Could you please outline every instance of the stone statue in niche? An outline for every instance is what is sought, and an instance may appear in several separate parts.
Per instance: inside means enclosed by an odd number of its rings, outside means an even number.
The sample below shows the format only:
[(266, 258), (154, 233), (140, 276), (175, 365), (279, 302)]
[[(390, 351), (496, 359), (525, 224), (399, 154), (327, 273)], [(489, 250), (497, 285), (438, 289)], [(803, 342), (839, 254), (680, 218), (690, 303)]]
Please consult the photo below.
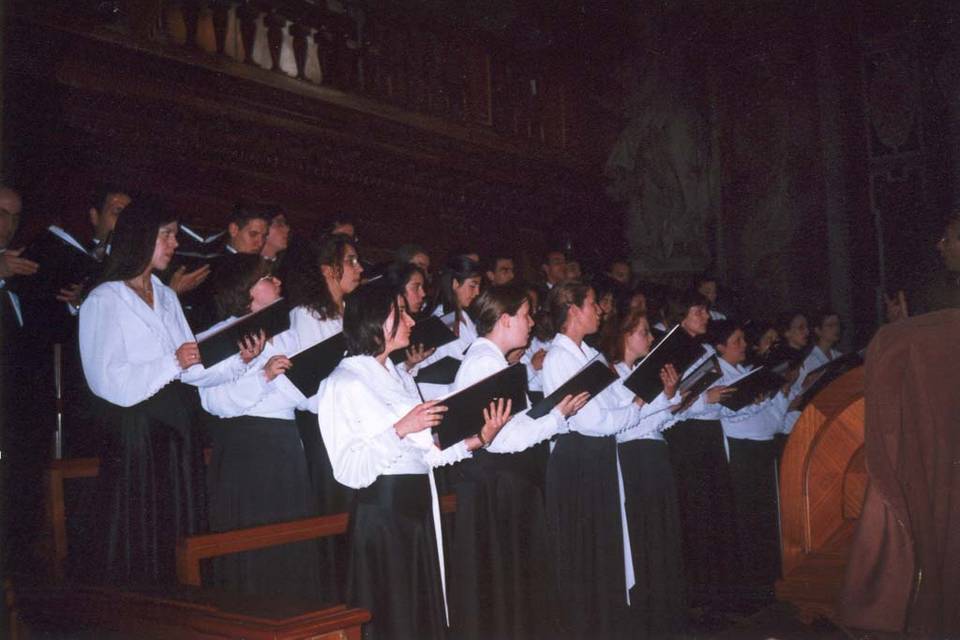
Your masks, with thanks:
[[(682, 62), (684, 56), (676, 51), (656, 51), (652, 47), (637, 47), (643, 53), (618, 70), (619, 92), (624, 97), (619, 109), (626, 123), (608, 157), (605, 169), (609, 196), (626, 204), (628, 211), (627, 231), (635, 268), (642, 272), (691, 272), (705, 270), (712, 261), (706, 233), (707, 219), (711, 212), (711, 195), (718, 176), (712, 151), (705, 92), (698, 93), (698, 82), (692, 82)], [(647, 27), (648, 33), (645, 39), (655, 45)]]

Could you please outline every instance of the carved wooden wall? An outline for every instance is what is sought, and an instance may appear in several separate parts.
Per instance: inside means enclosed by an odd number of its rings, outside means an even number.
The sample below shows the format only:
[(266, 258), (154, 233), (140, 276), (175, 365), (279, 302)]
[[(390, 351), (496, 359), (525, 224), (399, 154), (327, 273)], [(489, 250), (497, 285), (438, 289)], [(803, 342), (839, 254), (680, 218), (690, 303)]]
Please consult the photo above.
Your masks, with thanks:
[[(525, 60), (522, 73), (509, 49), (479, 42), (473, 35), (432, 32), (433, 62), (386, 56), (382, 44), (370, 42), (360, 50), (341, 45), (337, 58), (323, 48), (330, 21), (342, 27), (343, 18), (325, 16), (304, 34), (303, 19), (263, 9), (280, 3), (154, 3), (163, 13), (106, 25), (69, 12), (62, 2), (42, 11), (27, 3), (18, 4), (11, 27), (7, 82), (14, 140), (8, 150), (15, 183), (24, 190), (29, 210), (44, 212), (33, 223), (60, 215), (68, 226), (84, 225), (82, 195), (93, 181), (106, 179), (165, 197), (188, 220), (217, 227), (238, 198), (279, 203), (301, 230), (341, 211), (356, 217), (365, 248), (375, 259), (402, 242), (421, 242), (440, 254), (458, 244), (484, 249), (514, 227), (522, 249), (534, 256), (550, 238), (611, 228), (598, 181), (582, 163), (574, 135), (576, 106), (568, 104), (568, 79), (545, 61)], [(413, 24), (387, 29), (370, 16), (365, 23), (371, 37), (405, 38), (404, 53), (423, 46), (425, 26)], [(325, 54), (329, 69), (356, 68), (356, 75), (317, 72)]]

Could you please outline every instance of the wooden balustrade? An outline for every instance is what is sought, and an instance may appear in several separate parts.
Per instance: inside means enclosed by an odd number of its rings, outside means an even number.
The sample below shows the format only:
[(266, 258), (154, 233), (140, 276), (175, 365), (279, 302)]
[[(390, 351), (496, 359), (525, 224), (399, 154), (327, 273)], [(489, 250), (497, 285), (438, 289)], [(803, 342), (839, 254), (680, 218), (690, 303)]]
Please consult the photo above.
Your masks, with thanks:
[(463, 30), (425, 24), (412, 18), (361, 12), (333, 13), (323, 3), (225, 0), (184, 0), (163, 3), (160, 38), (190, 50), (244, 63), (300, 81), (358, 95), (406, 109), (457, 122), (486, 125), (501, 134), (554, 147), (565, 147), (568, 141), (569, 81), (552, 63), (511, 50)]

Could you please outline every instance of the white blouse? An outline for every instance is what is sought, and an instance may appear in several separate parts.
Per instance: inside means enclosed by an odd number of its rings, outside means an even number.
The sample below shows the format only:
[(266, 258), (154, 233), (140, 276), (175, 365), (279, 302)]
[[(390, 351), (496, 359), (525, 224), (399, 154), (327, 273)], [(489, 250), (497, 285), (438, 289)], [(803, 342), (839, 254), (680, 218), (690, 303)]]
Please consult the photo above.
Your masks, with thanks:
[[(784, 427), (784, 417), (791, 398), (778, 391), (773, 396), (760, 403), (750, 404), (735, 412), (718, 404), (721, 424), (725, 437), (730, 438), (760, 441), (772, 440), (775, 434), (780, 433)], [(730, 385), (738, 378), (752, 370), (741, 365), (732, 365), (720, 357), (719, 361), (723, 376), (717, 384)]]
[[(528, 417), (529, 409), (516, 414), (509, 420), (489, 446), (488, 451), (495, 453), (512, 453), (522, 451), (561, 432), (566, 432), (566, 420), (555, 407), (550, 413), (537, 419)], [(510, 366), (500, 349), (488, 339), (480, 337), (469, 347), (452, 386), (452, 391), (458, 391), (502, 370)]]
[[(289, 420), (294, 419), (294, 411), (304, 400), (304, 396), (285, 375), (279, 375), (269, 382), (263, 368), (272, 357), (278, 355), (291, 355), (298, 351), (298, 341), (295, 332), (288, 330), (271, 338), (265, 345), (261, 354), (251, 362), (245, 373), (237, 379), (214, 386), (200, 388), (201, 405), (208, 413), (225, 419), (242, 415)], [(222, 322), (210, 329), (215, 330)], [(225, 323), (235, 319), (230, 317)]]
[[(446, 357), (451, 357), (458, 360), (463, 360), (465, 352), (478, 336), (474, 323), (466, 312), (462, 312), (459, 327), (459, 334), (457, 339), (440, 347), (432, 354), (410, 370), (410, 374), (414, 376), (422, 369)], [(453, 389), (453, 385), (423, 383), (418, 385), (420, 393), (425, 400), (438, 399), (450, 393)], [(450, 326), (454, 322), (455, 314), (442, 315), (442, 307), (438, 307), (433, 315), (440, 317)]]
[[(805, 380), (808, 374), (815, 369), (825, 364), (842, 355), (839, 351), (832, 349), (829, 355), (825, 354), (818, 346), (814, 346), (804, 360), (797, 378), (790, 391), (791, 400), (803, 393)], [(782, 432), (787, 434), (791, 433), (802, 412), (794, 410), (787, 412), (783, 420), (783, 425)]]
[(388, 357), (382, 366), (373, 356), (352, 356), (344, 359), (330, 376), (321, 383), (318, 393), (318, 419), (322, 438), (327, 450), (335, 479), (342, 484), (357, 489), (369, 486), (381, 475), (426, 474), (430, 484), (433, 516), (445, 609), (447, 613), (445, 566), (438, 495), (432, 467), (454, 463), (472, 456), (464, 440), (442, 451), (435, 445), (430, 429), (411, 434), (401, 439), (393, 426), (419, 402), (416, 386), (409, 374), (397, 368)]
[(520, 362), (523, 363), (527, 370), (528, 380), (528, 389), (532, 391), (543, 392), (542, 372), (542, 368), (539, 370), (535, 369), (532, 363), (533, 356), (540, 351), (549, 352), (552, 340), (542, 341), (535, 337), (533, 337), (524, 353), (521, 357)]
[[(585, 406), (567, 421), (570, 430), (586, 436), (599, 437), (612, 435), (636, 425), (640, 419), (640, 408), (632, 401), (624, 404), (618, 394), (610, 388), (615, 385), (611, 385), (589, 400)], [(593, 358), (599, 356), (599, 360), (605, 364), (605, 359), (583, 341), (579, 347), (566, 335), (558, 333), (553, 340), (552, 347), (545, 357), (542, 371), (544, 392), (547, 396), (568, 380)]]
[(316, 313), (304, 306), (298, 306), (290, 311), (291, 330), (296, 334), (302, 349), (308, 348), (342, 331), (342, 317), (323, 319), (319, 318)]
[(463, 441), (443, 451), (437, 449), (429, 429), (400, 439), (393, 426), (420, 402), (413, 382), (409, 375), (395, 367), (389, 357), (383, 366), (373, 356), (352, 356), (344, 359), (333, 373), (321, 383), (318, 395), (318, 414), (320, 430), (330, 458), (334, 476), (340, 483), (352, 488), (361, 488), (371, 485), (379, 475), (406, 474), (428, 474), (431, 467), (450, 464), (471, 456)]
[[(297, 351), (289, 355), (294, 355), (298, 352), (311, 347), (341, 332), (343, 325), (342, 317), (322, 319), (317, 316), (315, 312), (302, 305), (290, 310), (291, 329), (298, 343)], [(296, 408), (317, 414), (317, 393), (306, 399), (298, 390), (296, 392), (302, 399)], [(296, 389), (286, 377), (282, 376), (292, 388)]]
[(175, 293), (152, 274), (151, 278), (154, 294), (154, 307), (150, 307), (123, 281), (112, 281), (101, 284), (90, 293), (81, 306), (79, 322), (79, 340), (82, 365), (88, 385), (94, 394), (116, 405), (130, 407), (151, 397), (167, 384), (175, 380), (201, 387), (218, 384), (235, 379), (247, 370), (238, 353), (208, 369), (197, 363), (184, 371), (177, 362), (176, 351), (183, 343), (195, 341)]
[[(662, 391), (651, 403), (644, 404), (640, 409), (640, 418), (636, 424), (616, 434), (616, 441), (620, 443), (641, 439), (664, 440), (661, 432), (677, 422), (677, 418), (670, 410), (672, 406), (671, 401)], [(612, 384), (613, 391), (621, 398), (621, 403), (633, 402), (635, 394), (622, 384), (634, 370), (623, 362), (619, 362), (614, 367), (621, 381)], [(679, 397), (674, 397), (675, 402), (679, 403)]]

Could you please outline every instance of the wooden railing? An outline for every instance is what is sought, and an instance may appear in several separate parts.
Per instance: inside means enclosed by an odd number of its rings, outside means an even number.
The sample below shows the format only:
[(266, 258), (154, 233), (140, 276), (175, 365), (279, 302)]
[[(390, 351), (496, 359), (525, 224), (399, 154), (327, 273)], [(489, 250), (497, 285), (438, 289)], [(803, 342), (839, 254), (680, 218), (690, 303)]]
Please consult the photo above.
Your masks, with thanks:
[[(237, 62), (310, 85), (462, 124), (481, 125), (504, 136), (552, 148), (564, 148), (570, 143), (570, 115), (578, 92), (573, 89), (573, 75), (559, 64), (556, 57), (519, 50), (487, 33), (456, 27), (408, 14), (375, 12), (354, 8), (341, 12), (329, 11), (326, 2), (299, 0), (119, 0), (97, 3), (53, 2), (62, 14), (83, 13), (79, 7), (101, 6), (99, 20), (116, 33), (126, 33), (136, 40), (177, 48), (208, 58), (212, 63)], [(31, 2), (21, 1), (22, 13), (32, 12)], [(47, 6), (45, 16), (54, 15)]]

